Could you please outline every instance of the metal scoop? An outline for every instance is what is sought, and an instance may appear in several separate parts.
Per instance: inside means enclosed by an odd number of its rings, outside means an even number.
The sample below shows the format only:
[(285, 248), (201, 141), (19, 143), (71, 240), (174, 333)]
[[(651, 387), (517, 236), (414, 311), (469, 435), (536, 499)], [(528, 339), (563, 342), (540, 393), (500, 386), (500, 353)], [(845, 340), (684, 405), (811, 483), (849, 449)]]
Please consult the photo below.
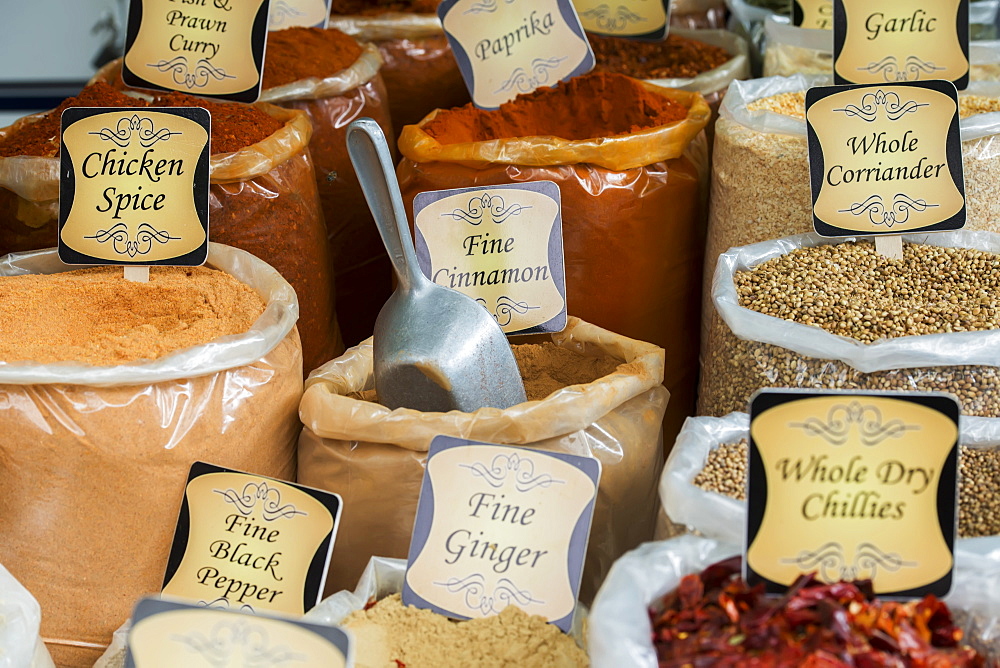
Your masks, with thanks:
[(385, 138), (378, 124), (369, 117), (351, 122), (347, 135), (348, 151), (398, 279), (397, 288), (377, 316), (374, 334), (374, 380), (379, 402), (390, 408), (405, 407), (427, 412), (474, 411), (484, 407), (505, 408), (526, 401), (524, 386), (513, 353), (501, 328), (487, 311), (472, 299), (458, 292), (435, 284), (425, 277), (419, 268), (398, 184)]

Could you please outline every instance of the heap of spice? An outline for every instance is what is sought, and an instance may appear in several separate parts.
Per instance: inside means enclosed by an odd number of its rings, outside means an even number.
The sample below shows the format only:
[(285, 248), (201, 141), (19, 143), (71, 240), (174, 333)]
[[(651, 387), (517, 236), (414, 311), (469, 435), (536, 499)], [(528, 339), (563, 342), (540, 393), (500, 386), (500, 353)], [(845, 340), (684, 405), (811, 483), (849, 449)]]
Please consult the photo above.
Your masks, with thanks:
[[(974, 448), (963, 445), (959, 447), (959, 511), (958, 536), (964, 538), (1000, 535), (1000, 448)], [(737, 442), (721, 444), (710, 452), (702, 469), (694, 478), (693, 484), (704, 490), (721, 494), (740, 501), (745, 500), (746, 470), (748, 455), (748, 444), (746, 438)]]
[(356, 62), (363, 52), (361, 45), (352, 37), (336, 29), (294, 27), (287, 29), (269, 32), (267, 42), (267, 57), (263, 79), (263, 88), (268, 89), (311, 78), (322, 78), (339, 73)]
[(516, 137), (551, 136), (571, 140), (582, 140), (633, 133), (683, 120), (689, 115), (686, 107), (666, 97), (647, 92), (638, 81), (623, 75), (600, 72), (574, 78), (555, 87), (542, 88), (502, 105), (496, 110), (482, 110), (471, 104), (440, 112), (421, 127), (427, 134), (444, 144), (469, 143)]
[(724, 64), (733, 57), (723, 48), (671, 33), (664, 42), (647, 42), (588, 34), (588, 38), (596, 58), (595, 71), (613, 72), (643, 79), (692, 78)]
[(964, 642), (964, 632), (954, 624), (949, 607), (932, 595), (905, 603), (875, 599), (870, 581), (824, 584), (811, 575), (801, 575), (781, 598), (765, 597), (763, 584), (750, 588), (741, 576), (741, 557), (734, 557), (708, 567), (702, 573), (685, 576), (677, 589), (650, 606), (649, 615), (653, 629), (652, 638), (660, 667), (709, 666), (724, 668), (742, 666), (815, 666), (873, 668), (896, 668), (902, 666), (948, 666), (954, 668), (985, 668), (986, 658)]
[(220, 337), (245, 333), (264, 310), (264, 302), (256, 292), (226, 273), (203, 267), (151, 267), (149, 283), (126, 281), (119, 267), (102, 267), (54, 274), (0, 277), (0, 360), (6, 363), (27, 362), (42, 364), (69, 362), (106, 366), (156, 359), (178, 350), (206, 343)]
[(391, 12), (414, 13), (424, 13), (435, 14), (440, 0), (332, 0), (331, 7), (331, 15), (376, 15)]
[(513, 605), (507, 606), (499, 615), (456, 623), (431, 611), (403, 605), (398, 593), (349, 615), (341, 625), (353, 633), (356, 644), (355, 665), (359, 668), (444, 668), (450, 666), (475, 666), (479, 668), (504, 668), (514, 666), (526, 668), (575, 668), (589, 666), (589, 661), (585, 652), (569, 637), (539, 616), (528, 614)]

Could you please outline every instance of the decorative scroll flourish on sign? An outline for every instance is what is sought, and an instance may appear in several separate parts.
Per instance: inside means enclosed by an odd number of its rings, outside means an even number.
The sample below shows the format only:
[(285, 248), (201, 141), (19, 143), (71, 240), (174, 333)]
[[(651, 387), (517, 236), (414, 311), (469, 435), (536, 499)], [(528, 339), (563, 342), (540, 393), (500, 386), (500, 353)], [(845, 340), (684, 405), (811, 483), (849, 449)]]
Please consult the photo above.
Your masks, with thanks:
[(539, 87), (549, 83), (551, 78), (551, 71), (556, 69), (567, 57), (559, 57), (557, 58), (536, 58), (532, 60), (531, 65), (532, 76), (522, 67), (516, 68), (509, 77), (494, 93), (502, 93), (516, 88), (519, 93), (530, 93)]
[[(532, 604), (544, 604), (544, 601), (535, 599), (529, 591), (519, 588), (514, 582), (507, 578), (503, 578), (498, 581), (490, 595), (486, 594), (486, 579), (482, 574), (474, 573), (464, 578), (451, 578), (444, 582), (434, 582), (436, 586), (443, 587), (450, 593), (463, 593), (465, 604), (469, 609), (480, 611), (485, 616), (498, 614), (509, 605), (514, 604), (523, 607)], [(500, 608), (496, 607), (496, 603), (501, 603)]]
[(626, 29), (630, 25), (646, 21), (643, 17), (633, 12), (626, 6), (620, 5), (614, 10), (606, 4), (602, 4), (597, 7), (580, 12), (581, 17), (595, 21), (599, 27), (610, 32), (620, 32)]
[(864, 95), (859, 105), (849, 104), (842, 108), (833, 110), (843, 112), (850, 117), (856, 117), (869, 122), (875, 121), (878, 117), (878, 108), (883, 108), (889, 120), (896, 121), (910, 113), (914, 113), (921, 107), (930, 106), (926, 103), (918, 103), (910, 99), (904, 103), (896, 92), (887, 92), (880, 89)]
[(817, 549), (801, 551), (796, 558), (783, 560), (784, 563), (793, 564), (801, 568), (803, 572), (818, 571), (825, 582), (835, 582), (839, 580), (852, 581), (860, 579), (874, 579), (881, 568), (892, 573), (904, 568), (913, 568), (918, 564), (904, 561), (899, 554), (885, 552), (872, 543), (868, 542), (860, 544), (856, 549), (854, 559), (848, 562), (843, 546), (836, 542), (828, 542)]
[(524, 211), (530, 209), (530, 206), (523, 206), (517, 203), (507, 206), (503, 197), (486, 193), (481, 196), (471, 198), (467, 206), (463, 209), (456, 208), (452, 212), (442, 214), (442, 217), (448, 217), (477, 226), (482, 223), (487, 213), (489, 214), (493, 223), (502, 224), (512, 216), (520, 215)]
[[(495, 13), (498, 7), (498, 0), (482, 0), (475, 4), (465, 11), (464, 14)], [(511, 4), (516, 0), (504, 0), (506, 4)]]
[(247, 483), (241, 492), (237, 492), (231, 488), (226, 490), (212, 490), (224, 497), (227, 502), (235, 505), (238, 511), (245, 516), (249, 516), (258, 506), (264, 520), (269, 521), (285, 518), (289, 518), (299, 515), (304, 516), (308, 513), (297, 509), (293, 504), (289, 503), (282, 505), (280, 491), (273, 487), (269, 487), (267, 483)]
[(235, 659), (242, 657), (252, 658), (254, 665), (268, 665), (275, 666), (296, 663), (304, 664), (308, 659), (306, 655), (296, 652), (284, 645), (272, 645), (267, 630), (258, 624), (247, 620), (238, 620), (230, 622), (217, 623), (207, 635), (197, 631), (175, 637), (178, 641), (203, 658), (213, 666), (228, 666)]
[(110, 241), (116, 253), (134, 258), (138, 255), (146, 255), (153, 249), (153, 242), (164, 244), (170, 241), (179, 241), (181, 237), (171, 237), (168, 232), (157, 230), (147, 223), (140, 224), (134, 237), (130, 236), (127, 225), (123, 223), (118, 223), (109, 229), (97, 231), (94, 235), (82, 237), (86, 239), (93, 239), (99, 243), (104, 244)]
[(896, 56), (889, 56), (857, 69), (875, 75), (881, 75), (886, 82), (911, 81), (935, 77), (925, 75), (932, 75), (947, 68), (937, 66), (932, 62), (926, 61), (914, 55), (906, 57), (905, 64), (901, 67)]
[(848, 404), (838, 404), (829, 409), (826, 422), (814, 417), (803, 422), (790, 424), (792, 427), (801, 429), (810, 435), (819, 436), (835, 446), (843, 445), (848, 441), (852, 431), (856, 429), (860, 434), (862, 443), (867, 446), (874, 446), (890, 438), (900, 438), (905, 432), (920, 430), (918, 426), (905, 424), (901, 419), (894, 419), (884, 424), (881, 409), (872, 405), (864, 405), (857, 401), (853, 401)]
[(150, 63), (146, 65), (162, 72), (171, 72), (172, 79), (176, 84), (190, 89), (206, 87), (212, 80), (219, 81), (236, 78), (226, 73), (225, 69), (216, 66), (206, 59), (198, 59), (192, 72), (188, 60), (185, 56), (177, 56), (169, 60), (161, 60), (154, 64)]
[(482, 479), (493, 488), (500, 488), (511, 474), (514, 473), (516, 489), (520, 492), (526, 492), (536, 488), (547, 488), (554, 484), (565, 484), (564, 480), (558, 480), (547, 474), (535, 475), (535, 464), (531, 459), (522, 457), (515, 453), (508, 455), (496, 455), (490, 464), (486, 465), (480, 462), (476, 462), (471, 465), (461, 464), (461, 468), (471, 469), (473, 475)]
[(171, 136), (184, 134), (180, 132), (173, 132), (166, 128), (156, 130), (154, 122), (149, 117), (141, 117), (136, 114), (128, 118), (121, 118), (115, 128), (103, 128), (99, 131), (87, 133), (93, 135), (100, 136), (103, 140), (111, 141), (121, 148), (129, 146), (134, 136), (138, 136), (140, 145), (144, 148), (151, 147), (160, 141), (167, 141)]
[(516, 314), (523, 315), (532, 310), (536, 310), (542, 307), (535, 306), (531, 306), (526, 302), (516, 301), (505, 295), (500, 297), (497, 301), (496, 310), (490, 311), (487, 301), (483, 298), (476, 299), (494, 318), (502, 328), (510, 324)]
[(913, 198), (903, 193), (897, 193), (895, 197), (891, 208), (886, 208), (881, 195), (876, 194), (871, 196), (863, 202), (853, 204), (847, 209), (840, 212), (849, 212), (857, 216), (867, 214), (873, 225), (884, 225), (890, 228), (897, 224), (904, 224), (909, 220), (910, 211), (924, 212), (929, 208), (940, 206), (936, 204), (928, 204), (926, 200)]

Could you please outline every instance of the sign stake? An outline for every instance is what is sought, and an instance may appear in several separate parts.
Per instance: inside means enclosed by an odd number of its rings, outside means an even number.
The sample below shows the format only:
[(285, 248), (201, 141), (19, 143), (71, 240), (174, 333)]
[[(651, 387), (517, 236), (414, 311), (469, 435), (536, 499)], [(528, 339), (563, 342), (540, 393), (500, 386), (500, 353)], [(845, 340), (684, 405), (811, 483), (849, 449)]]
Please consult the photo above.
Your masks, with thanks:
[(893, 259), (903, 259), (902, 240), (902, 235), (882, 235), (875, 237), (875, 250), (879, 255)]
[(147, 283), (149, 282), (149, 266), (124, 266), (124, 276), (125, 280), (134, 282)]

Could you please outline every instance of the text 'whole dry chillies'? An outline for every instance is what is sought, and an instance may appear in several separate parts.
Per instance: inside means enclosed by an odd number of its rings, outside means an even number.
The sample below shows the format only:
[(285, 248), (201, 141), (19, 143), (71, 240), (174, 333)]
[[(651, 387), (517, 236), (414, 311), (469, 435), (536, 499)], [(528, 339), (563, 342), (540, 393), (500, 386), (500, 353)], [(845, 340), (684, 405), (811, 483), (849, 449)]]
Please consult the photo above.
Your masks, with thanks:
[(765, 666), (803, 666), (807, 668), (986, 667), (985, 657), (963, 643), (963, 632), (954, 624), (948, 607), (933, 595), (907, 603), (882, 601), (873, 597), (870, 581), (824, 584), (811, 575), (801, 575), (782, 597), (765, 597), (762, 584), (752, 588), (740, 577), (741, 557), (734, 557), (708, 567), (702, 573), (684, 576), (678, 588), (650, 607), (653, 640), (660, 668), (680, 668), (684, 666), (742, 667)]

